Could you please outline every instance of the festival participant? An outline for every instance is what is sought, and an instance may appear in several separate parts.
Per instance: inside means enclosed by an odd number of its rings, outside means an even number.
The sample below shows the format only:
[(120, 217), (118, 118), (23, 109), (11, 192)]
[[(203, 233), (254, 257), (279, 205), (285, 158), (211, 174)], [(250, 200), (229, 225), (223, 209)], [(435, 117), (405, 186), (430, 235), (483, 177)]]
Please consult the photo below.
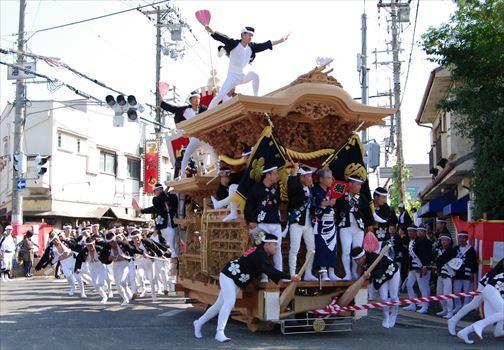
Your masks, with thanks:
[(153, 260), (154, 268), (154, 276), (158, 284), (158, 285), (162, 287), (158, 290), (163, 292), (166, 296), (170, 290), (169, 285), (168, 279), (169, 265), (169, 259), (171, 255), (170, 249), (159, 240), (163, 237), (159, 235), (157, 230), (154, 228), (148, 237), (162, 252), (162, 255), (157, 254), (158, 259)]
[[(462, 259), (463, 263), (461, 267), (456, 272), (454, 277), (453, 290), (455, 293), (464, 292), (468, 292), (476, 289), (477, 283), (477, 276), (478, 264), (476, 251), (468, 242), (468, 237), (469, 235), (467, 231), (461, 231), (457, 233), (458, 246), (456, 248), (457, 258)], [(455, 303), (454, 313), (457, 313), (461, 309), (462, 305), (461, 299), (455, 299), (454, 303)], [(472, 298), (466, 297), (463, 304), (466, 305), (471, 301)]]
[(129, 262), (137, 251), (134, 247), (113, 232), (109, 232), (106, 236), (106, 241), (109, 245), (106, 252), (104, 254), (112, 264), (114, 279), (118, 292), (123, 301), (122, 300), (121, 306), (125, 306), (129, 304), (131, 293), (128, 286)]
[(107, 275), (107, 270), (104, 263), (109, 263), (103, 254), (103, 246), (96, 244), (95, 238), (90, 237), (86, 239), (86, 245), (77, 256), (74, 269), (74, 273), (77, 275), (81, 274), (82, 264), (86, 265), (91, 277), (91, 282), (94, 288), (102, 298), (101, 303), (104, 304), (108, 301), (108, 296), (105, 290), (105, 282)]
[[(453, 283), (452, 278), (455, 274), (455, 272), (449, 265), (450, 260), (456, 257), (456, 252), (452, 245), (452, 241), (451, 236), (443, 233), (439, 237), (440, 242), (435, 261), (434, 261), (437, 268), (437, 283), (436, 294), (441, 295), (452, 294), (452, 287)], [(442, 308), (442, 310), (436, 314), (448, 319), (453, 317), (453, 301), (450, 299), (445, 301), (440, 301)]]
[[(397, 301), (399, 300), (398, 296), (400, 283), (400, 272), (397, 264), (386, 256), (383, 257), (371, 273), (366, 271), (369, 267), (377, 258), (378, 254), (372, 252), (368, 253), (365, 252), (362, 247), (357, 247), (352, 249), (351, 255), (353, 260), (363, 272), (365, 278), (370, 279), (371, 277), (374, 288), (378, 291), (382, 302)], [(391, 313), (389, 307), (383, 307), (384, 320), (381, 325), (385, 328), (393, 328), (396, 322), (398, 311), (398, 306), (393, 306)]]
[(373, 219), (366, 216), (366, 207), (369, 208), (369, 203), (364, 203), (364, 197), (359, 195), (364, 180), (357, 176), (349, 176), (346, 180), (348, 181), (347, 192), (341, 197), (337, 199), (335, 206), (335, 212), (336, 224), (338, 228), (342, 254), (342, 260), (345, 272), (344, 280), (348, 280), (357, 279), (356, 269), (357, 265), (351, 263), (350, 253), (352, 248), (358, 247), (362, 247), (364, 235), (364, 229), (373, 224)]
[(404, 229), (405, 230), (413, 224), (413, 222), (408, 212), (405, 208), (405, 207), (404, 203), (399, 203), (398, 208), (399, 213), (398, 220), (399, 227)]
[(457, 333), (457, 337), (461, 339), (467, 344), (471, 344), (475, 342), (469, 339), (469, 334), (474, 331), (481, 340), (484, 328), (495, 323), (496, 325), (494, 332), (494, 337), (500, 337), (504, 336), (503, 326), (504, 322), (504, 259), (501, 259), (494, 268), (487, 273), (479, 282), (478, 290), (482, 293), (475, 297), (468, 305), (464, 305), (460, 311), (452, 318), (448, 322), (448, 326), (450, 334), (454, 335), (456, 326), (459, 320), (472, 310), (476, 309), (484, 302), (484, 310), (485, 318), (470, 325)]
[(253, 279), (258, 278), (261, 274), (265, 274), (277, 284), (281, 279), (290, 279), (293, 281), (299, 281), (299, 277), (295, 276), (290, 276), (274, 268), (268, 260), (268, 256), (275, 256), (277, 252), (280, 248), (278, 239), (275, 235), (266, 233), (261, 240), (261, 244), (250, 248), (239, 258), (228, 262), (219, 275), (220, 292), (215, 304), (210, 307), (201, 317), (194, 322), (194, 333), (196, 338), (200, 339), (203, 337), (201, 332), (203, 325), (213, 318), (218, 315), (217, 329), (215, 339), (220, 342), (226, 342), (231, 340), (224, 333), (228, 319), (236, 301), (236, 297), (240, 290), (245, 288)]
[(169, 193), (171, 189), (164, 191), (162, 184), (158, 183), (153, 187), (155, 195), (152, 200), (153, 205), (147, 208), (141, 209), (135, 200), (132, 204), (135, 210), (139, 211), (143, 214), (156, 214), (155, 223), (156, 223), (155, 227), (164, 239), (166, 243), (171, 249), (172, 265), (176, 267), (178, 259), (178, 236), (176, 230), (176, 225), (173, 219), (177, 215), (178, 205), (178, 200), (176, 195)]
[(157, 302), (157, 282), (155, 283), (154, 265), (152, 257), (162, 256), (163, 253), (154, 242), (147, 238), (142, 238), (141, 232), (138, 230), (133, 230), (130, 236), (136, 249), (135, 262), (138, 274), (142, 284), (142, 297), (144, 294), (146, 289), (145, 278), (149, 281), (151, 292), (152, 301)]
[(390, 248), (388, 255), (398, 266), (400, 271), (402, 271), (402, 265), (407, 263), (407, 256), (408, 238), (400, 236), (397, 232), (397, 228), (396, 224), (390, 224), (388, 227), (388, 233), (390, 238), (389, 242)]
[[(313, 182), (312, 178), (313, 170), (305, 166), (300, 167), (296, 162), (293, 173), (289, 176), (288, 183), (288, 217), (290, 237), (289, 264), (289, 271), (291, 276), (296, 274), (297, 255), (299, 251), (301, 243), (301, 237), (304, 240), (307, 252), (314, 251), (315, 247), (312, 218), (312, 190)], [(316, 281), (317, 279), (312, 273), (313, 261), (311, 260), (306, 269), (304, 276), (304, 281)]]
[(0, 240), (0, 266), (1, 264), (0, 273), (2, 277), (1, 281), (6, 282), (10, 280), (10, 272), (12, 268), (16, 249), (16, 243), (14, 238), (13, 229), (12, 225), (8, 225), (5, 229), (5, 234)]
[[(223, 222), (227, 222), (232, 221), (238, 218), (238, 213), (236, 204), (231, 201), (233, 194), (236, 193), (239, 184), (242, 177), (245, 172), (245, 167), (238, 168), (240, 169), (225, 170), (221, 177), (221, 183), (218, 189), (217, 198), (211, 197), (212, 202), (215, 209), (223, 208), (227, 206), (232, 211), (223, 220)], [(242, 143), (243, 149), (241, 156), (246, 159), (250, 156), (253, 150), (250, 146)]]
[[(431, 273), (430, 269), (432, 258), (432, 244), (426, 237), (427, 230), (424, 226), (416, 227), (411, 225), (408, 229), (408, 235), (410, 239), (409, 249), (410, 265), (410, 270), (406, 284), (408, 292), (409, 298), (417, 298), (413, 287), (415, 282), (417, 281), (422, 297), (426, 297), (430, 296), (430, 285), (429, 285)], [(429, 302), (421, 303), (421, 308), (416, 311), (416, 305), (412, 304), (404, 309), (424, 314), (428, 312)]]
[(312, 191), (315, 213), (315, 225), (313, 230), (315, 239), (316, 251), (314, 259), (314, 266), (321, 271), (330, 271), (322, 273), (321, 278), (326, 281), (331, 280), (339, 280), (335, 272), (336, 266), (336, 260), (337, 242), (335, 221), (334, 212), (334, 206), (336, 202), (336, 198), (330, 198), (330, 187), (334, 180), (331, 170), (327, 169), (320, 169), (318, 172), (319, 183), (314, 186)]
[[(276, 184), (279, 180), (279, 174), (277, 165), (263, 170), (263, 180), (255, 184), (252, 188), (246, 200), (244, 211), (245, 218), (251, 231), (252, 236), (256, 236), (261, 231), (272, 234), (277, 237), (280, 248), (283, 234), (280, 222), (280, 214), (279, 210), (280, 200), (280, 195), (279, 190)], [(283, 271), (283, 266), (281, 250), (279, 248), (273, 256), (274, 265), (277, 270)]]
[(239, 85), (252, 81), (254, 96), (258, 96), (259, 84), (259, 76), (254, 72), (244, 73), (244, 68), (255, 59), (257, 53), (270, 49), (270, 50), (276, 45), (284, 42), (289, 38), (289, 34), (276, 41), (269, 41), (262, 43), (255, 43), (251, 41), (255, 33), (255, 29), (251, 27), (246, 27), (241, 30), (241, 39), (232, 39), (218, 32), (213, 31), (209, 26), (204, 27), (211, 35), (214, 39), (224, 44), (222, 48), (229, 57), (229, 67), (227, 77), (218, 93), (212, 100), (208, 108), (211, 109), (218, 105), (232, 89)]
[(373, 215), (377, 226), (375, 233), (376, 237), (380, 243), (380, 250), (386, 245), (390, 238), (388, 230), (390, 225), (397, 225), (397, 218), (395, 214), (387, 203), (388, 193), (386, 189), (382, 187), (377, 187), (373, 193), (373, 197), (374, 211)]
[(66, 278), (69, 284), (70, 289), (69, 294), (70, 296), (74, 295), (75, 289), (75, 283), (78, 282), (80, 290), (80, 295), (82, 299), (87, 297), (85, 293), (82, 279), (78, 275), (74, 274), (75, 260), (74, 256), (71, 249), (62, 243), (62, 241), (56, 236), (53, 241), (52, 249), (53, 261), (53, 265), (56, 261), (60, 262), (62, 271)]
[(200, 95), (196, 90), (190, 93), (188, 98), (189, 104), (182, 106), (175, 106), (168, 103), (164, 101), (161, 102), (160, 107), (164, 110), (170, 113), (174, 113), (174, 120), (176, 124), (182, 122), (182, 121), (191, 119), (197, 115), (207, 110), (206, 106), (200, 105)]

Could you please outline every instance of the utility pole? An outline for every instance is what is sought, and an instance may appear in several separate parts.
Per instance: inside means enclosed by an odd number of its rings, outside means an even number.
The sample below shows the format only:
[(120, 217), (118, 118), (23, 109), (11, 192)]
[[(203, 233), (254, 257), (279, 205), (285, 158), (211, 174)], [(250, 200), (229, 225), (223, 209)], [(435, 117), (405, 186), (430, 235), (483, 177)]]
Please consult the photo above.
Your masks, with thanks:
[[(159, 91), (160, 75), (161, 67), (161, 48), (162, 50), (161, 43), (161, 10), (159, 6), (156, 9), (156, 90), (155, 88), (156, 94), (155, 103), (156, 109), (156, 122), (161, 124), (161, 110), (160, 106), (161, 102), (161, 99)], [(156, 133), (159, 138), (161, 129), (159, 126), (156, 126)]]
[[(361, 104), (368, 104), (368, 79), (367, 56), (367, 16), (364, 12), (361, 17), (361, 32), (362, 36), (361, 41), (362, 47), (361, 45), (360, 66), (361, 92)], [(363, 143), (367, 142), (367, 130), (362, 130), (362, 141)]]
[[(14, 132), (14, 144), (13, 155), (22, 155), (23, 136), (24, 128), (24, 119), (26, 95), (24, 80), (24, 72), (19, 68), (16, 84), (15, 109)], [(22, 170), (13, 169), (12, 188), (12, 202), (11, 221), (13, 225), (19, 225), (23, 223), (23, 199), (21, 190), (17, 190), (17, 179), (23, 177)], [(25, 26), (25, 18), (26, 0), (20, 0), (18, 35), (18, 42), (17, 65), (22, 68), (24, 68), (24, 48), (25, 40), (24, 36)]]
[[(404, 167), (403, 147), (402, 140), (401, 111), (401, 90), (400, 79), (401, 63), (399, 55), (401, 50), (400, 48), (399, 33), (398, 29), (401, 22), (406, 22), (401, 16), (401, 11), (407, 11), (409, 16), (409, 3), (402, 3), (401, 1), (391, 0), (390, 3), (383, 3), (381, 0), (378, 4), (378, 8), (390, 8), (391, 26), (391, 31), (392, 39), (391, 43), (393, 60), (385, 64), (392, 63), (393, 67), (393, 84), (394, 108), (396, 109), (395, 118), (395, 133), (397, 145), (396, 144), (397, 166), (397, 176), (396, 180), (398, 191), (398, 203), (404, 202), (405, 198)], [(393, 119), (391, 124), (394, 124)]]

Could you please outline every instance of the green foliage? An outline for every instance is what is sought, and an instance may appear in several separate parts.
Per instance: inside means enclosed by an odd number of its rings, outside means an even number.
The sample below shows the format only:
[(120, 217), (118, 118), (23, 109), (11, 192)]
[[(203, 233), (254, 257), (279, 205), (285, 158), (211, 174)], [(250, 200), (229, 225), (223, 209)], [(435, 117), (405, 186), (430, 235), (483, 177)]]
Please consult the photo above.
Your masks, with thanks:
[[(396, 181), (397, 177), (397, 164), (392, 167), (392, 193), (390, 196), (390, 205), (397, 209), (399, 202), (398, 186)], [(407, 210), (411, 210), (413, 208), (420, 208), (420, 201), (416, 200), (412, 200), (410, 195), (407, 191), (405, 193), (404, 203)], [(410, 178), (410, 170), (406, 167), (403, 168), (404, 181), (408, 181)]]
[(475, 196), (477, 214), (480, 219), (483, 213), (487, 214), (488, 219), (504, 219), (504, 88), (504, 0), (457, 0), (458, 8), (448, 22), (437, 28), (431, 27), (422, 37), (422, 45), (431, 60), (452, 71), (452, 76), (456, 84), (451, 88), (449, 97), (440, 102), (439, 108), (456, 115), (454, 123), (458, 134), (474, 142), (474, 157), (475, 163), (472, 173), (471, 189)]

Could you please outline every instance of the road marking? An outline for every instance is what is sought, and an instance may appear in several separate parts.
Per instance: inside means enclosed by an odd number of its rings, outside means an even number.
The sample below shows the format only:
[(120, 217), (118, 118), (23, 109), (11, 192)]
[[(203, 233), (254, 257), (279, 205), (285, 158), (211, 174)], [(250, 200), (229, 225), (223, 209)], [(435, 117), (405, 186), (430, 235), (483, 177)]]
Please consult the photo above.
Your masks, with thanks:
[(177, 310), (172, 310), (158, 315), (158, 317), (171, 317), (176, 315), (185, 311), (185, 309), (175, 309)]

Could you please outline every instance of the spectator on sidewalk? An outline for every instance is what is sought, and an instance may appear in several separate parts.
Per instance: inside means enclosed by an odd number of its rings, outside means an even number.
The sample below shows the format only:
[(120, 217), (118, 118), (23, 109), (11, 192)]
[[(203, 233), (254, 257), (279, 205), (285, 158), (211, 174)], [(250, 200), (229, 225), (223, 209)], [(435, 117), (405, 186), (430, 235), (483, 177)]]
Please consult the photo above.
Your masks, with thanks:
[(35, 244), (31, 240), (33, 233), (29, 230), (25, 235), (24, 239), (22, 241), (19, 245), (18, 256), (18, 261), (23, 263), (24, 275), (26, 277), (32, 277), (31, 271), (33, 263), (34, 257)]

